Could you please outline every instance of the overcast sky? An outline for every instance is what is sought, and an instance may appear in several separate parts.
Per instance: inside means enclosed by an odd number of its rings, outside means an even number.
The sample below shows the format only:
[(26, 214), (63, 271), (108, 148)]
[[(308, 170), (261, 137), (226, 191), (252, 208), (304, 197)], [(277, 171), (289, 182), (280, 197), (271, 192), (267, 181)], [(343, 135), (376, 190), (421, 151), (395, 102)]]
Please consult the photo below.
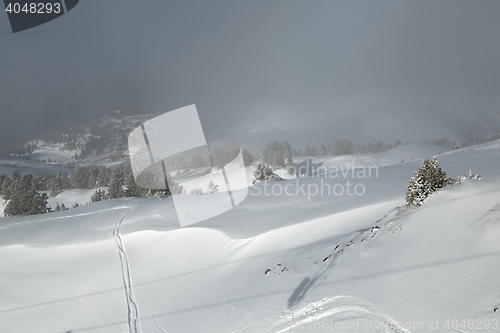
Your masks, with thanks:
[(375, 89), (390, 89), (436, 96), (457, 96), (474, 99), (498, 96), (500, 92), (500, 0), (381, 0), (247, 1), (83, 0), (71, 12), (51, 22), (24, 32), (12, 34), (5, 14), (0, 13), (0, 141), (7, 142), (25, 135), (31, 136), (72, 119), (85, 117), (93, 112), (140, 109), (149, 112), (166, 111), (196, 103), (203, 122), (213, 124), (215, 119), (229, 118), (234, 123), (250, 114), (277, 114), (297, 122), (305, 111), (320, 114), (336, 112), (335, 107), (343, 97)]

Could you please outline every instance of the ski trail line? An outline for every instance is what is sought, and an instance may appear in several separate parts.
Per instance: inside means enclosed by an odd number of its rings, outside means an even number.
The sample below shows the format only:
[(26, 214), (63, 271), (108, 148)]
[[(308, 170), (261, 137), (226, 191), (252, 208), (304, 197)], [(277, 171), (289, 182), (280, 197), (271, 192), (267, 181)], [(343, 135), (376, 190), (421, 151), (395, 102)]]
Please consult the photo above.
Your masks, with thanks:
[(155, 325), (158, 329), (164, 333), (169, 333), (161, 327), (157, 321), (157, 319), (153, 312), (152, 311), (146, 298), (140, 289), (141, 288), (137, 288), (141, 294), (147, 306), (153, 320)]
[(129, 330), (129, 333), (140, 333), (140, 330), (138, 322), (139, 316), (138, 307), (133, 295), (130, 268), (127, 255), (120, 232), (121, 225), (126, 215), (129, 214), (132, 209), (133, 208), (129, 208), (121, 217), (121, 218), (116, 221), (114, 230), (113, 231), (113, 235), (119, 254), (121, 266), (123, 282), (127, 306), (127, 322)]
[(42, 219), (38, 219), (26, 221), (9, 223), (4, 225), (0, 225), (0, 230), (12, 228), (25, 226), (42, 222), (56, 220), (67, 219), (75, 217), (88, 216), (98, 214), (104, 212), (123, 209), (131, 207), (127, 206), (117, 206), (115, 207), (109, 208), (95, 211), (75, 214), (62, 216), (52, 217)]

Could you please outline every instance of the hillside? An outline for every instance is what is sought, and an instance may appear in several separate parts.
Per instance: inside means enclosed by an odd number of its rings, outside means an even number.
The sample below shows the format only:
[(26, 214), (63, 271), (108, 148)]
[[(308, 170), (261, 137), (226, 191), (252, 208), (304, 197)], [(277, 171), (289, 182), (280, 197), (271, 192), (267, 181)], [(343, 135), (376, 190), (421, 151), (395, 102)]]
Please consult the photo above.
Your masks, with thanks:
[[(497, 264), (500, 254), (500, 141), (442, 153), (438, 162), (452, 178), (471, 170), (482, 175), (481, 180), (465, 180), (461, 186), (450, 186), (431, 196), (422, 207), (397, 214), (397, 208), (404, 205), (405, 186), (422, 161), (398, 162), (400, 153), (422, 158), (428, 154), (421, 146), (402, 146), (372, 158), (365, 166), (377, 164), (379, 177), (358, 178), (349, 173), (339, 178), (303, 178), (299, 180), (283, 180), (279, 184), (333, 185), (349, 181), (365, 185), (364, 195), (264, 195), (265, 184), (260, 183), (250, 189), (249, 197), (231, 211), (190, 227), (179, 228), (171, 198), (116, 199), (44, 215), (0, 219), (0, 294), (0, 323), (6, 332), (28, 332), (35, 326), (38, 332), (286, 332), (307, 329), (324, 332), (351, 332), (355, 322), (355, 332), (421, 332), (438, 331), (485, 332), (488, 320), (490, 333), (500, 318), (500, 312), (493, 310), (500, 302), (500, 268)], [(333, 158), (325, 164), (341, 163)], [(470, 329), (468, 319), (474, 320)]]

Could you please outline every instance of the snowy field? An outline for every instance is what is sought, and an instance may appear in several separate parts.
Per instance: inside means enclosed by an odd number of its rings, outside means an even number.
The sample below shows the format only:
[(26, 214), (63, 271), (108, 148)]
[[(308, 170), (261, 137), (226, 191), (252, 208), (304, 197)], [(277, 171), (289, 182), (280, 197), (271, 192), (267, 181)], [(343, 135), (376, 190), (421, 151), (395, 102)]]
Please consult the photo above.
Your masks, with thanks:
[(58, 149), (38, 149), (29, 155), (29, 158), (33, 160), (37, 160), (38, 159), (48, 161), (49, 159), (54, 162), (66, 162), (75, 160), (75, 155), (67, 152), (62, 151)]
[[(55, 197), (49, 197), (48, 202), (48, 206), (54, 208), (58, 204), (64, 204), (66, 208), (71, 208), (76, 202), (80, 205), (87, 204), (90, 200), (92, 195), (99, 189), (107, 191), (107, 187), (101, 187), (97, 189), (80, 190), (82, 189), (72, 189), (63, 191)], [(45, 192), (49, 195), (49, 191)]]
[[(79, 332), (212, 332), (216, 333), (283, 332), (499, 332), (500, 279), (500, 142), (495, 142), (454, 151), (442, 151), (437, 160), (449, 177), (455, 178), (472, 170), (482, 176), (480, 180), (465, 180), (460, 186), (450, 186), (430, 196), (422, 207), (400, 212), (408, 180), (421, 164), (421, 158), (436, 154), (436, 147), (408, 145), (377, 155), (311, 159), (310, 164), (338, 171), (276, 182), (260, 183), (250, 188), (248, 197), (234, 209), (202, 223), (180, 229), (171, 198), (139, 198), (111, 200), (44, 215), (0, 219), (0, 332), (74, 333)], [(72, 190), (50, 199), (71, 207), (73, 200), (84, 204), (95, 190), (84, 191)], [(315, 189), (345, 186), (347, 181), (364, 189), (363, 194), (313, 194)], [(370, 176), (362, 177), (356, 172), (370, 166), (378, 168)], [(278, 193), (279, 188), (287, 185), (294, 194)]]

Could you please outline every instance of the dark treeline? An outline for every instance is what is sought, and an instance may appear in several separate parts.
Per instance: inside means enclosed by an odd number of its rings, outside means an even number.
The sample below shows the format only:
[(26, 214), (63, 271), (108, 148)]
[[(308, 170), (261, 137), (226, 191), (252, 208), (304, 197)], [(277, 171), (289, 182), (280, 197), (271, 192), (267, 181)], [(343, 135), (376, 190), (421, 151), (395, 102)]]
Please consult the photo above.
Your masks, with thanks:
[(485, 140), (475, 141), (467, 141), (459, 143), (454, 142), (456, 141), (451, 141), (445, 137), (442, 138), (437, 140), (424, 141), (421, 143), (431, 144), (435, 145), (442, 146), (454, 149), (458, 149), (467, 147), (475, 145), (489, 142), (493, 141), (498, 140), (500, 139), (500, 135), (496, 134)]
[[(199, 155), (195, 155), (185, 159), (182, 155), (175, 155), (165, 159), (165, 166), (167, 170), (171, 172), (195, 169), (206, 167), (212, 167), (221, 168), (235, 159), (239, 153), (239, 149), (229, 150), (224, 150), (219, 148), (215, 148), (212, 153), (212, 162), (209, 157), (204, 157)], [(255, 161), (255, 157), (244, 148), (241, 152), (245, 166), (248, 166)]]
[[(273, 166), (285, 166), (291, 164), (290, 158), (294, 157), (303, 156), (315, 157), (318, 156), (332, 156), (380, 153), (397, 147), (403, 144), (399, 139), (392, 143), (383, 143), (382, 141), (370, 142), (367, 144), (356, 143), (347, 139), (342, 140), (337, 140), (332, 144), (327, 145), (321, 144), (319, 148), (309, 145), (306, 146), (304, 151), (290, 148), (290, 145), (286, 140), (281, 143), (275, 140), (271, 141), (262, 152), (262, 158), (263, 162)], [(467, 147), (472, 145), (494, 141), (500, 139), (500, 135), (496, 134), (487, 140), (479, 142), (467, 142), (457, 143), (444, 137), (437, 140), (424, 141), (421, 143), (436, 145), (456, 149)]]
[(314, 146), (307, 145), (304, 151), (300, 150), (292, 149), (290, 145), (286, 140), (281, 143), (275, 140), (271, 141), (262, 152), (262, 162), (275, 166), (288, 166), (293, 164), (292, 159), (293, 157), (304, 156), (335, 156), (360, 154), (379, 153), (396, 147), (402, 144), (401, 141), (397, 140), (392, 144), (379, 141), (373, 143), (371, 142), (366, 145), (357, 143), (347, 139), (335, 141), (333, 144), (327, 145), (322, 144), (318, 149)]
[[(402, 145), (402, 141), (397, 140), (393, 143), (383, 143), (382, 141), (370, 142), (367, 144), (356, 143), (347, 139), (337, 140), (332, 144), (326, 145), (322, 144), (317, 150), (315, 146), (306, 146), (303, 156), (337, 156), (344, 155), (367, 154), (380, 153)], [(295, 152), (295, 156), (300, 156), (301, 151)]]
[[(9, 177), (4, 174), (0, 174), (0, 194), (7, 203), (4, 212), (5, 216), (40, 214), (52, 211), (52, 208), (47, 206), (48, 195), (42, 192), (48, 192), (51, 197), (55, 197), (64, 190), (73, 189), (98, 189), (90, 198), (90, 202), (127, 197), (141, 197), (147, 195), (168, 195), (172, 193), (184, 193), (183, 187), (173, 181), (166, 189), (147, 189), (138, 186), (130, 166), (121, 166), (111, 170), (103, 166), (78, 166), (69, 173), (39, 174), (41, 173), (21, 175), (17, 170)], [(210, 160), (199, 156), (194, 156), (187, 161), (179, 155), (167, 159), (166, 164), (169, 171), (181, 171), (213, 166)], [(234, 160), (240, 150), (226, 151), (219, 149), (214, 149), (212, 156), (214, 166), (219, 168)], [(244, 149), (242, 153), (245, 164), (249, 165), (254, 161), (254, 157)], [(54, 210), (65, 210), (64, 204), (58, 204)], [(99, 188), (107, 186), (107, 191)], [(79, 207), (78, 203), (73, 207)]]
[(22, 155), (29, 154), (35, 150), (37, 148), (33, 145), (18, 142), (6, 145), (0, 147), (0, 158), (10, 158), (13, 156), (18, 156)]
[[(117, 176), (119, 174), (125, 174), (127, 169), (124, 167), (117, 168), (116, 171), (112, 171), (102, 166), (81, 166), (76, 168), (70, 173), (39, 174), (41, 173), (30, 174), (32, 181), (37, 191), (50, 191), (50, 196), (56, 196), (60, 191), (68, 189), (90, 189), (108, 185), (112, 178)], [(0, 195), (3, 195), (6, 201), (5, 193), (7, 193), (9, 188), (12, 183), (21, 178), (20, 173), (16, 170), (9, 178), (4, 174), (0, 174)]]
[[(69, 174), (64, 173), (46, 174), (28, 174), (21, 176), (19, 172), (14, 172), (9, 178), (4, 174), (0, 174), (0, 194), (6, 202), (6, 206), (4, 212), (6, 216), (39, 214), (52, 211), (52, 208), (47, 206), (48, 195), (41, 192), (49, 192), (51, 197), (56, 197), (61, 191), (69, 189), (91, 189), (101, 187), (108, 187), (108, 192), (102, 191), (97, 191), (100, 193), (104, 192), (102, 199), (111, 199), (123, 197), (142, 196), (147, 194), (149, 190), (140, 188), (137, 185), (130, 166), (124, 167), (119, 167), (113, 170), (100, 166), (81, 166), (76, 168)], [(100, 201), (89, 198), (92, 201)]]

